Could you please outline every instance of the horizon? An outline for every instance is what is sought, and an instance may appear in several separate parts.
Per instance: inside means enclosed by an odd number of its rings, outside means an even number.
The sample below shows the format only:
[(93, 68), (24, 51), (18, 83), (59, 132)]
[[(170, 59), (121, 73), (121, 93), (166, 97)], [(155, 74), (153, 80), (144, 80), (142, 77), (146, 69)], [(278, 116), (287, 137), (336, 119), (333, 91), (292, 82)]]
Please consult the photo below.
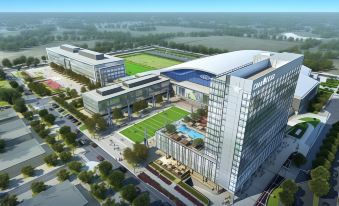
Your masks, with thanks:
[(227, 2), (220, 0), (215, 0), (211, 3), (203, 0), (189, 0), (183, 1), (177, 0), (169, 1), (139, 0), (130, 0), (122, 2), (107, 1), (101, 0), (96, 1), (86, 0), (81, 1), (77, 0), (70, 1), (64, 0), (60, 0), (56, 2), (47, 2), (40, 0), (33, 1), (17, 0), (2, 2), (2, 7), (0, 8), (0, 12), (92, 12), (138, 12), (142, 13), (149, 12), (167, 12), (171, 13), (176, 12), (256, 12), (285, 12), (324, 12), (326, 13), (339, 12), (339, 2), (334, 2), (330, 0), (319, 1), (311, 0), (310, 1), (302, 0), (296, 2), (292, 0), (287, 0), (283, 2), (275, 2), (273, 5), (271, 1), (265, 0), (258, 2), (254, 2), (250, 0), (245, 0), (240, 3), (238, 2)]

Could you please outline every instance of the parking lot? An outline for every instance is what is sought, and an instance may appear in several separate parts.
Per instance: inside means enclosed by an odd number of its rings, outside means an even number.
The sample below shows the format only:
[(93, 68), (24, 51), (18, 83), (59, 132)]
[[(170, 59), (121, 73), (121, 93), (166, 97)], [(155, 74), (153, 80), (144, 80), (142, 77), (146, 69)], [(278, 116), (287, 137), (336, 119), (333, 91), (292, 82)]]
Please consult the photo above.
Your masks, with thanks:
[(49, 66), (43, 66), (45, 67), (34, 68), (25, 70), (31, 77), (45, 79), (50, 79), (56, 82), (62, 86), (64, 88), (69, 88), (76, 89), (79, 93), (83, 85), (71, 79), (66, 76), (60, 74), (56, 72)]

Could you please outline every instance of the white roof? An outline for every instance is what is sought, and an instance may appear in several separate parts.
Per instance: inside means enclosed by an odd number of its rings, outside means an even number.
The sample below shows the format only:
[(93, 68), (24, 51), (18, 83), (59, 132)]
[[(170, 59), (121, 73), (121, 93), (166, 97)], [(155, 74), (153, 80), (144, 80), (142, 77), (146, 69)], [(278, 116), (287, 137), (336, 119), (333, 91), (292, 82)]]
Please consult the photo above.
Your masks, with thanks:
[(262, 53), (266, 53), (268, 52), (257, 50), (242, 50), (238, 51), (231, 52), (210, 56), (190, 61), (180, 64), (169, 67), (161, 71), (177, 69), (192, 69), (204, 71), (213, 74), (218, 75), (222, 73), (226, 72), (240, 66), (253, 62), (255, 56)]
[(312, 89), (316, 87), (319, 83), (318, 81), (310, 77), (311, 69), (305, 66), (302, 66), (295, 91), (294, 96), (301, 99), (305, 97)]

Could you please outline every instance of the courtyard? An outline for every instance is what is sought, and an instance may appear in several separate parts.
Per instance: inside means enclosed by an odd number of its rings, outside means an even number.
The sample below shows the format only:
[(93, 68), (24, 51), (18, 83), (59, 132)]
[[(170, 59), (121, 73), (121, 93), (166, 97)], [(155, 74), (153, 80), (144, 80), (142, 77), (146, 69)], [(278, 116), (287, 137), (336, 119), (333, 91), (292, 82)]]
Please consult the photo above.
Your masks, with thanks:
[[(32, 77), (32, 78), (50, 81), (54, 82), (53, 83), (53, 85), (59, 85), (63, 88), (67, 88), (76, 89), (79, 94), (81, 90), (81, 88), (83, 85), (71, 79), (56, 72), (49, 66), (45, 66), (43, 67), (34, 68), (26, 70), (26, 73)], [(48, 85), (48, 81), (46, 84)]]
[(153, 137), (155, 134), (155, 132), (163, 127), (167, 124), (169, 124), (178, 120), (189, 114), (189, 112), (175, 106), (174, 106), (143, 120), (119, 132), (125, 136), (129, 139), (134, 142), (142, 142), (144, 139), (145, 133), (145, 129), (147, 134), (147, 138)]

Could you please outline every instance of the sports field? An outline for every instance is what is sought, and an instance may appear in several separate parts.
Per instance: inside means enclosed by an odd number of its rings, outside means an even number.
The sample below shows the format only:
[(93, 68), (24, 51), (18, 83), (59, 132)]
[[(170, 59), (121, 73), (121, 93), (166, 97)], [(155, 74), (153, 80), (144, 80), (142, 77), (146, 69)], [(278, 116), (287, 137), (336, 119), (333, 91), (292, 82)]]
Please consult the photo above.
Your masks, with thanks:
[(166, 124), (171, 123), (180, 119), (189, 114), (190, 113), (186, 111), (177, 107), (172, 107), (162, 112), (148, 118), (129, 127), (119, 132), (134, 142), (142, 142), (144, 138), (145, 128), (147, 132), (147, 138), (153, 137), (154, 136), (156, 131), (164, 127)]
[(167, 67), (175, 65), (181, 63), (181, 62), (174, 60), (160, 57), (148, 54), (140, 53), (141, 54), (136, 54), (124, 56), (121, 57), (125, 59), (125, 61), (126, 71), (127, 75), (133, 75), (138, 73)]

